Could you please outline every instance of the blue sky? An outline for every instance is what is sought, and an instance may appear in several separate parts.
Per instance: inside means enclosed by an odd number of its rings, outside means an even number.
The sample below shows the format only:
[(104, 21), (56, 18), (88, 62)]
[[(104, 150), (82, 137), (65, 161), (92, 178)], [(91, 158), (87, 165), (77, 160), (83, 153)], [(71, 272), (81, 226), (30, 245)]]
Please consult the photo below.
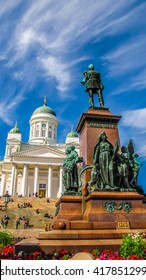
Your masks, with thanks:
[(105, 104), (113, 114), (122, 115), (119, 127), (121, 145), (127, 145), (129, 139), (133, 139), (135, 150), (139, 155), (141, 160), (145, 162), (140, 171), (139, 182), (146, 191), (145, 175), (146, 171), (146, 15), (146, 1), (138, 0), (89, 0), (15, 0), (0, 0), (0, 115), (0, 158), (3, 159), (7, 134), (17, 121), (22, 134), (22, 141), (27, 143), (29, 136), (29, 119), (36, 108), (43, 105), (43, 97), (47, 96), (47, 105), (55, 111), (59, 122), (58, 133), (58, 143), (64, 143), (66, 135), (70, 130), (72, 124), (75, 129), (82, 113), (87, 111), (89, 106), (87, 93), (80, 83), (83, 77), (83, 73), (92, 62), (96, 70), (100, 72), (105, 88), (103, 93)]

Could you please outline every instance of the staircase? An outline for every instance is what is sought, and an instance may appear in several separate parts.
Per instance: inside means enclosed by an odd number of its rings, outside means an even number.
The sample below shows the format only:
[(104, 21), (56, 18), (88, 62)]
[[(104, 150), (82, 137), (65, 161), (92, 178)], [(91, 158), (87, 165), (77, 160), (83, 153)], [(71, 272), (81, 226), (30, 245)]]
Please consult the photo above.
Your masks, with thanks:
[[(5, 216), (3, 215), (8, 215), (10, 218), (7, 229), (15, 229), (16, 227), (16, 220), (20, 217), (24, 217), (29, 218), (30, 224), (34, 230), (36, 228), (39, 229), (44, 229), (46, 224), (52, 222), (52, 218), (45, 218), (44, 216), (46, 213), (54, 217), (56, 209), (55, 204), (57, 200), (56, 198), (51, 198), (49, 201), (51, 202), (47, 202), (47, 198), (24, 197), (13, 197), (14, 202), (9, 202), (6, 211), (4, 207), (3, 206), (0, 210), (0, 219), (1, 219)], [(25, 208), (18, 208), (18, 204), (23, 204), (26, 203), (30, 203), (32, 206), (32, 208), (29, 207)], [(24, 222), (22, 219), (20, 222), (19, 229), (24, 229)], [(0, 204), (1, 205), (5, 205), (1, 197)], [(39, 213), (36, 212), (37, 209), (39, 209)]]

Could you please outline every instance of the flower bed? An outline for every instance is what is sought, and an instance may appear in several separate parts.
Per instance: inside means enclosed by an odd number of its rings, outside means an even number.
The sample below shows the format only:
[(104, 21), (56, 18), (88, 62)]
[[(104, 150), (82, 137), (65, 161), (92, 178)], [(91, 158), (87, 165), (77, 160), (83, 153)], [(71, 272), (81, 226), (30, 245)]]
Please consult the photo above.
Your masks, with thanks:
[[(14, 253), (15, 245), (8, 245), (4, 247), (3, 248), (0, 253), (0, 259), (25, 260), (67, 260), (72, 258), (76, 253), (77, 252), (68, 252), (65, 250), (64, 249), (59, 251), (59, 252), (50, 253), (46, 254), (42, 252), (34, 252), (29, 254), (29, 255), (22, 251), (20, 251), (17, 255)], [(129, 255), (131, 256), (125, 258), (120, 255), (120, 252), (114, 252), (110, 250), (105, 250), (101, 253), (96, 249), (89, 253), (94, 257), (95, 261), (96, 259), (101, 260), (146, 260), (146, 250), (145, 253), (144, 251), (145, 257), (141, 257), (134, 255)], [(88, 253), (87, 249), (82, 252)]]
[[(101, 252), (100, 253), (98, 249), (93, 250), (92, 252), (87, 252), (89, 251), (85, 250), (83, 252), (91, 254), (96, 261), (96, 259), (101, 260), (146, 260), (146, 245), (143, 234), (135, 232), (136, 233), (132, 234), (125, 235), (119, 251), (115, 252), (111, 250), (105, 250)], [(26, 252), (20, 251), (16, 256), (15, 251), (15, 244), (9, 244), (5, 246), (1, 244), (0, 257), (0, 259), (4, 259), (23, 260), (67, 260), (72, 258), (77, 252), (69, 252), (63, 249), (58, 252), (50, 253), (47, 254), (43, 252), (33, 252), (29, 254), (24, 253)]]

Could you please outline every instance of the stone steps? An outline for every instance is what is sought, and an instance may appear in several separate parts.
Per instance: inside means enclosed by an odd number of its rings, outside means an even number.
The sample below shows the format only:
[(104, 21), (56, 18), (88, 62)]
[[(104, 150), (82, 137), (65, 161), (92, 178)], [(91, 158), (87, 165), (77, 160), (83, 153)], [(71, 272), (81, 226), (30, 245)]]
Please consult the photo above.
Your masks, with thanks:
[[(23, 198), (13, 197), (14, 202), (9, 203), (6, 211), (2, 210), (0, 212), (0, 219), (1, 219), (5, 216), (3, 215), (8, 215), (10, 218), (7, 229), (15, 229), (16, 227), (16, 221), (19, 217), (23, 217), (24, 216), (30, 219), (30, 225), (34, 226), (33, 227), (33, 228), (37, 228), (44, 229), (46, 223), (52, 222), (52, 219), (46, 218), (45, 219), (44, 214), (48, 213), (54, 217), (56, 209), (55, 204), (57, 199), (50, 199), (50, 203), (48, 203), (46, 198), (23, 197), (21, 197)], [(25, 208), (18, 208), (18, 204), (20, 204), (21, 203), (30, 203), (32, 204), (32, 208), (29, 207)], [(24, 221), (20, 221), (19, 229), (23, 229), (24, 227)], [(40, 212), (38, 215), (36, 212), (37, 208), (38, 210), (39, 208)], [(1, 198), (0, 204), (4, 203), (3, 202)]]

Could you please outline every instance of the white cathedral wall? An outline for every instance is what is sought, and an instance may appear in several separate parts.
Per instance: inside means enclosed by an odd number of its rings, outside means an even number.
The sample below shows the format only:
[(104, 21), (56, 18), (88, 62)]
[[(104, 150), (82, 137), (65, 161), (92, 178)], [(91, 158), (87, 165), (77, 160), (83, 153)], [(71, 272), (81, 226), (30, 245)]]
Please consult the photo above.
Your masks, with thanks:
[(16, 139), (20, 141), (21, 141), (21, 133), (8, 133), (8, 135), (7, 139)]

